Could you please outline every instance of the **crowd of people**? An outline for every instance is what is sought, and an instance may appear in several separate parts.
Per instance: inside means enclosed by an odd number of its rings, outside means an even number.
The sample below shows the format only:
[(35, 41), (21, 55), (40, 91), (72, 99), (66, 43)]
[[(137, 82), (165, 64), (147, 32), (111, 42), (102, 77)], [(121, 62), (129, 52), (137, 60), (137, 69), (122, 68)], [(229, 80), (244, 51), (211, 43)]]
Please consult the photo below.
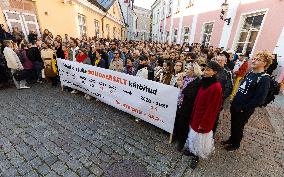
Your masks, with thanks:
[[(277, 67), (277, 55), (273, 55), (268, 51), (261, 51), (250, 57), (248, 53), (242, 54), (237, 54), (232, 51), (227, 51), (223, 48), (213, 48), (213, 46), (205, 46), (198, 43), (189, 44), (185, 42), (183, 45), (141, 41), (125, 41), (82, 37), (81, 39), (69, 37), (66, 33), (63, 38), (58, 34), (55, 38), (47, 28), (40, 37), (33, 30), (27, 38), (15, 27), (11, 34), (1, 26), (0, 33), (1, 48), (0, 59), (0, 88), (6, 88), (12, 79), (17, 89), (27, 89), (34, 84), (47, 82), (54, 86), (60, 84), (55, 58), (59, 58), (112, 70), (173, 86), (180, 89), (174, 131), (174, 138), (177, 143), (177, 150), (193, 157), (191, 163), (191, 168), (196, 168), (200, 158), (207, 158), (214, 150), (214, 136), (216, 132), (220, 114), (227, 99), (231, 102), (230, 110), (231, 114), (231, 135), (229, 139), (221, 142), (226, 150), (233, 151), (238, 149), (242, 140), (244, 127), (256, 108), (264, 105), (267, 96), (271, 89), (271, 75)], [(66, 87), (63, 89), (77, 95), (77, 90)], [(85, 94), (86, 99), (93, 99), (90, 95)], [(279, 82), (283, 90), (283, 78)]]

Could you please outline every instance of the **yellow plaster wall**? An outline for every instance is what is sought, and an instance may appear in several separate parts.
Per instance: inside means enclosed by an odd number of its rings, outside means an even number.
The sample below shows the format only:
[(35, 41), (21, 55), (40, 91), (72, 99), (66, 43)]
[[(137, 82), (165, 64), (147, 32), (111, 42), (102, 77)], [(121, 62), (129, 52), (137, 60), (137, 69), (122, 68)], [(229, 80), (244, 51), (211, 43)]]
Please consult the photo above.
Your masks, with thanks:
[[(54, 36), (59, 34), (59, 35), (63, 36), (64, 34), (68, 34), (71, 36), (77, 37), (78, 33), (76, 28), (77, 26), (75, 22), (75, 10), (74, 5), (67, 3), (66, 4), (62, 3), (62, 0), (38, 0), (34, 3), (36, 3), (38, 19), (41, 30), (42, 33), (44, 29), (47, 29), (52, 32)], [(47, 15), (44, 13), (48, 13)]]
[[(124, 39), (124, 34), (121, 35), (121, 31), (123, 31), (122, 27), (123, 27), (122, 25), (116, 22), (111, 19), (106, 17), (104, 20), (104, 24), (105, 32), (104, 36), (106, 39), (107, 35), (106, 26), (108, 23), (110, 26), (110, 38), (113, 39), (113, 27), (116, 27), (117, 37), (119, 39)], [(115, 18), (116, 19), (120, 19), (118, 20), (123, 21), (123, 18), (121, 14), (119, 5), (116, 3), (118, 2), (114, 3), (112, 7), (108, 10), (108, 14), (109, 14)]]
[(81, 14), (85, 16), (86, 20), (86, 32), (88, 37), (92, 37), (95, 36), (95, 20), (98, 20), (99, 22), (99, 26), (100, 34), (102, 34), (102, 29), (101, 24), (102, 26), (101, 20), (103, 17), (104, 16), (86, 7), (79, 4), (76, 4), (75, 7), (75, 13), (77, 14)]

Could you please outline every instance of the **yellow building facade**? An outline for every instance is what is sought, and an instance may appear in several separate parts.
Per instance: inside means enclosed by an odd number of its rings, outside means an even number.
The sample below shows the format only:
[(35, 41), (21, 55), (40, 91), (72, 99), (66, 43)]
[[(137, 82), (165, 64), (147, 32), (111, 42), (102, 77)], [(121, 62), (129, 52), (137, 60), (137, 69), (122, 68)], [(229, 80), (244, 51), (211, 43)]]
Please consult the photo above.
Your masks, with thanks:
[(16, 25), (26, 36), (32, 30), (42, 33), (44, 29), (47, 29), (55, 35), (59, 35), (64, 36), (64, 34), (74, 37), (79, 38), (85, 35), (89, 37), (100, 37), (113, 39), (114, 38), (124, 40), (125, 38), (125, 26), (120, 7), (117, 0), (106, 12), (87, 0), (0, 0), (0, 9), (2, 12), (0, 16), (0, 23), (4, 23), (10, 30)]

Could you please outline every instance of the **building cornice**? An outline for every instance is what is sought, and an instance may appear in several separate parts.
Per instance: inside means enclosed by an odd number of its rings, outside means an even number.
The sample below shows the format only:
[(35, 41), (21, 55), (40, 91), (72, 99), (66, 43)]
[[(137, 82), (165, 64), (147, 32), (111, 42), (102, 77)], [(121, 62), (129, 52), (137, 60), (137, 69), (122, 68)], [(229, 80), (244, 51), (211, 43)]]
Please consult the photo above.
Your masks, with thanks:
[(83, 5), (88, 8), (89, 8), (94, 11), (100, 14), (100, 15), (104, 15), (107, 13), (105, 12), (98, 7), (93, 4), (90, 2), (86, 0), (71, 0), (74, 1)]

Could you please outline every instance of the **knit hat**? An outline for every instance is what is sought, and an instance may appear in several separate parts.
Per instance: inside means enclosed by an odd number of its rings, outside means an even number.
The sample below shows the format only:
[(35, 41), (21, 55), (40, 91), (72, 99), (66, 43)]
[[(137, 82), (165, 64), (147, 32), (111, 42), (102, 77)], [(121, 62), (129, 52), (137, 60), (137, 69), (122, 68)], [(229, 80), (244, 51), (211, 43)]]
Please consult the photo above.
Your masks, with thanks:
[(218, 72), (222, 69), (220, 65), (216, 62), (214, 61), (210, 61), (209, 64), (208, 62), (206, 66), (209, 68), (210, 68), (215, 71)]

